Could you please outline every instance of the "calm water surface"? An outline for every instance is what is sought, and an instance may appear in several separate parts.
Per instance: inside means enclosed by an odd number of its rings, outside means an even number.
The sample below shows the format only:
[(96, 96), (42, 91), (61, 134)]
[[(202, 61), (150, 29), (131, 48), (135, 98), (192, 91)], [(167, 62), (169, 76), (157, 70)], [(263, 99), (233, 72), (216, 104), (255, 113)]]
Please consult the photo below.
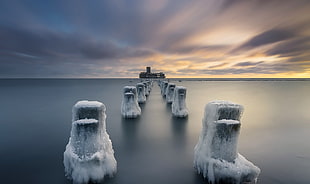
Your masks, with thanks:
[(159, 88), (155, 82), (152, 91), (146, 102), (142, 107), (142, 116), (135, 120), (126, 120), (121, 117), (120, 110), (123, 86), (136, 84), (139, 80), (119, 79), (83, 79), (69, 80), (59, 79), (25, 80), (0, 80), (0, 173), (0, 183), (54, 184), (73, 183), (64, 177), (63, 154), (70, 135), (71, 123), (71, 108), (79, 100), (97, 100), (103, 102), (107, 108), (107, 130), (113, 143), (116, 158), (118, 162), (118, 172), (113, 178), (107, 179), (103, 183), (114, 184), (135, 184), (139, 183), (154, 184), (164, 183), (187, 184), (200, 184), (207, 183), (193, 170), (193, 150), (199, 136), (202, 127), (201, 123), (205, 105), (212, 100), (229, 100), (243, 105), (245, 109), (241, 122), (242, 126), (238, 146), (239, 152), (261, 169), (261, 173), (258, 180), (260, 184), (278, 183), (285, 184), (310, 184), (310, 81), (175, 81), (176, 85), (182, 85), (188, 88), (187, 103), (189, 110), (189, 118), (182, 120), (173, 118), (171, 114), (171, 106), (167, 105), (161, 96)]

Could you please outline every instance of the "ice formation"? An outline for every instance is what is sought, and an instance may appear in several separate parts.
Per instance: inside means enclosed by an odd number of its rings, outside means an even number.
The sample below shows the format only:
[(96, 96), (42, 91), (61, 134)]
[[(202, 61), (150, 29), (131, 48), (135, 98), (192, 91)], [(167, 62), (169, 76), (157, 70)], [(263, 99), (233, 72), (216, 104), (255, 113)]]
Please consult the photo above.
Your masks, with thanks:
[(146, 81), (148, 85), (148, 89), (149, 93), (151, 92), (153, 84), (153, 81), (152, 80), (148, 80)]
[(221, 183), (226, 182), (238, 184), (250, 182), (256, 182), (258, 176), (261, 170), (237, 152), (237, 145), (240, 128), (240, 118), (244, 108), (240, 105), (225, 101), (213, 101), (206, 105), (203, 123), (203, 128), (197, 144), (195, 147), (194, 166), (198, 172), (203, 174), (204, 178), (207, 178), (210, 183)]
[(126, 118), (135, 118), (141, 115), (141, 109), (139, 106), (137, 98), (137, 91), (136, 87), (132, 86), (125, 86), (124, 89), (124, 94), (121, 107), (121, 112), (123, 117)]
[(176, 86), (174, 83), (168, 83), (168, 86), (167, 86), (165, 94), (166, 98), (166, 102), (170, 104), (171, 102), (172, 104), (173, 98), (174, 90)]
[(74, 183), (80, 183), (97, 182), (103, 180), (106, 175), (112, 176), (117, 171), (117, 163), (114, 157), (114, 151), (112, 147), (112, 143), (106, 131), (106, 117), (104, 104), (96, 101), (79, 101), (74, 105), (73, 110), (72, 124), (71, 135), (64, 154), (64, 163), (66, 176), (74, 181)]
[(146, 101), (145, 89), (145, 85), (142, 83), (137, 83), (136, 88), (137, 88), (138, 102), (139, 103), (145, 103)]
[(150, 93), (150, 87), (148, 82), (145, 81), (141, 83), (144, 84), (145, 88), (145, 96), (148, 96)]
[(161, 93), (164, 98), (166, 95), (166, 91), (168, 84), (168, 82), (167, 81), (163, 81), (161, 84)]
[(182, 86), (176, 86), (174, 89), (173, 99), (172, 106), (172, 112), (173, 116), (178, 117), (187, 117), (188, 115), (188, 108), (187, 110), (185, 99), (186, 101), (186, 88)]

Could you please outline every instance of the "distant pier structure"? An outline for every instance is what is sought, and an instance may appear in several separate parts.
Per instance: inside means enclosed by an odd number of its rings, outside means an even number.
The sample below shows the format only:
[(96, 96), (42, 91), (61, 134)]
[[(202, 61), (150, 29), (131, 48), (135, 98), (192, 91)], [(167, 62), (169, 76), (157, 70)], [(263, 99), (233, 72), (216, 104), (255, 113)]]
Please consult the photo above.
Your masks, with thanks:
[(162, 72), (156, 73), (152, 73), (151, 71), (151, 67), (146, 67), (146, 72), (142, 72), (139, 74), (139, 78), (165, 78), (165, 74)]

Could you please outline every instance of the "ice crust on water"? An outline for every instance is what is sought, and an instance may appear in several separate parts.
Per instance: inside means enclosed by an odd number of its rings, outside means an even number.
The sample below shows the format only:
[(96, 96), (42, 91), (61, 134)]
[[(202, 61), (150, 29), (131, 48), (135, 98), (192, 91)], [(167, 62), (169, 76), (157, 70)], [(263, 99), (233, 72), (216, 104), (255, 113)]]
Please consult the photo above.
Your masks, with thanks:
[(186, 101), (186, 88), (182, 86), (176, 86), (174, 89), (173, 99), (172, 104), (172, 112), (173, 116), (183, 118), (188, 116), (188, 108), (187, 110), (185, 99)]
[(165, 92), (166, 100), (166, 102), (170, 104), (170, 102), (171, 104), (173, 100), (174, 90), (176, 86), (174, 83), (168, 83), (168, 85)]
[(144, 103), (146, 102), (146, 98), (145, 91), (146, 91), (145, 89), (145, 85), (142, 83), (137, 83), (136, 87), (137, 89), (138, 99), (138, 103)]
[(123, 117), (126, 118), (136, 118), (141, 115), (141, 109), (139, 106), (137, 96), (137, 90), (135, 86), (125, 86), (124, 89), (124, 94), (121, 107), (121, 112)]
[(226, 182), (240, 184), (238, 183), (256, 182), (258, 176), (261, 170), (237, 152), (238, 137), (240, 132), (240, 120), (243, 109), (243, 106), (226, 101), (214, 101), (206, 104), (202, 131), (197, 144), (195, 147), (194, 162), (194, 167), (197, 169), (198, 173), (202, 173), (205, 178), (211, 183), (217, 183)]
[(76, 183), (87, 183), (91, 181), (98, 182), (104, 179), (106, 175), (112, 176), (117, 170), (117, 163), (114, 157), (114, 151), (112, 147), (112, 143), (106, 130), (105, 119), (106, 119), (105, 108), (104, 104), (96, 101), (80, 101), (73, 106), (72, 124), (71, 135), (64, 154), (64, 163), (66, 176), (72, 179)]

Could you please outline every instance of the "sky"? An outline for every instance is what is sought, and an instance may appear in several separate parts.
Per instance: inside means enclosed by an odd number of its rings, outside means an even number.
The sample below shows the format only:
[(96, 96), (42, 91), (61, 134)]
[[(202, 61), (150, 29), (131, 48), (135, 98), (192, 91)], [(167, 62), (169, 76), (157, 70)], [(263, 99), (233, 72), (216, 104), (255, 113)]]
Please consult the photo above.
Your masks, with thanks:
[(310, 78), (310, 0), (157, 0), (34, 0), (0, 0), (0, 78), (77, 78), (138, 77), (139, 72), (144, 71), (146, 66), (151, 66), (153, 72), (163, 71), (169, 78), (185, 77), (240, 78), (281, 78), (285, 77)]

